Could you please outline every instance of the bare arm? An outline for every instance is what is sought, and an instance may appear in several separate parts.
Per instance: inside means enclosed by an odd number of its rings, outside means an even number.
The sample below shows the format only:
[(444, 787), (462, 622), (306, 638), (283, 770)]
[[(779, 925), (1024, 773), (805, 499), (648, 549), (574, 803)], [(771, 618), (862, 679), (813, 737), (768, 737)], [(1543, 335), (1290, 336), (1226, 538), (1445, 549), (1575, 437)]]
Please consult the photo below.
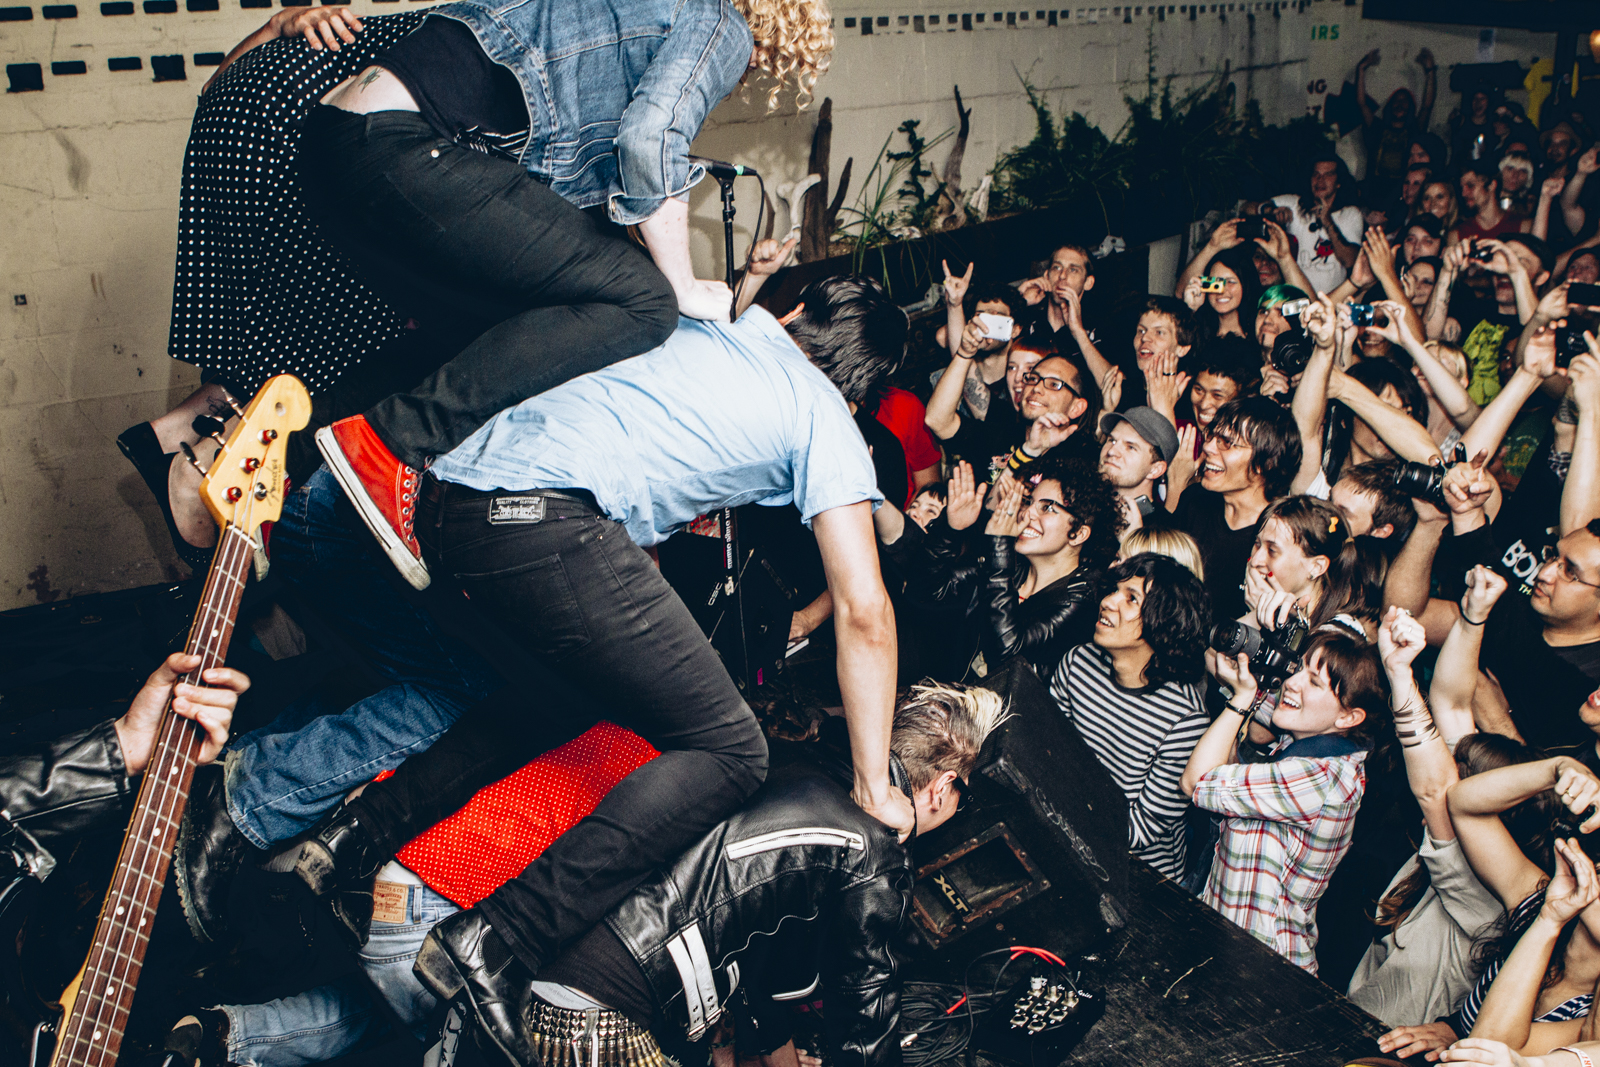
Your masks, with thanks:
[(1477, 418), (1480, 410), (1454, 375), (1421, 340), (1420, 323), (1413, 309), (1409, 319), (1400, 313), (1402, 308), (1411, 309), (1410, 301), (1400, 302), (1389, 300), (1381, 304), (1389, 319), (1388, 325), (1378, 329), (1382, 335), (1405, 350), (1422, 372), (1440, 405), (1458, 429), (1467, 429)]
[(1202, 778), (1217, 767), (1236, 761), (1238, 735), (1257, 693), (1257, 684), (1248, 667), (1248, 657), (1242, 653), (1235, 658), (1223, 656), (1208, 650), (1207, 655), (1208, 664), (1219, 682), (1233, 689), (1233, 695), (1194, 748), (1180, 780), (1180, 787), (1185, 795), (1192, 798)]
[(838, 679), (849, 732), (854, 773), (853, 799), (869, 814), (908, 835), (915, 822), (908, 799), (889, 781), (888, 754), (894, 707), (897, 663), (895, 621), (889, 599), (881, 578), (870, 503), (865, 501), (821, 512), (812, 521), (829, 589), (833, 597)]
[(1592, 334), (1587, 337), (1590, 354), (1574, 358), (1568, 372), (1579, 417), (1572, 449), (1572, 458), (1562, 494), (1560, 530), (1563, 537), (1600, 516), (1600, 348)]
[(1334, 369), (1335, 351), (1336, 312), (1329, 297), (1319, 294), (1302, 315), (1302, 322), (1312, 336), (1314, 344), (1313, 352), (1293, 396), (1291, 408), (1302, 442), (1302, 464), (1291, 485), (1291, 493), (1304, 493), (1321, 471), (1321, 438), (1327, 405), (1329, 379)]
[(797, 238), (790, 238), (781, 247), (774, 239), (765, 239), (752, 247), (744, 276), (739, 282), (735, 315), (740, 316), (752, 304), (760, 289), (765, 283), (787, 260), (797, 242)]
[(1431, 340), (1438, 340), (1443, 338), (1448, 317), (1448, 307), (1452, 289), (1458, 276), (1464, 268), (1468, 250), (1464, 245), (1458, 244), (1446, 250), (1442, 257), (1442, 266), (1439, 271), (1436, 284), (1425, 311), (1424, 318), (1425, 338)]
[(1335, 370), (1330, 381), (1330, 394), (1350, 408), (1355, 415), (1364, 421), (1395, 454), (1404, 459), (1425, 463), (1442, 460), (1438, 447), (1424, 427), (1404, 412), (1385, 403), (1359, 382), (1340, 371)]
[(1494, 604), (1507, 587), (1506, 580), (1489, 568), (1480, 565), (1473, 568), (1463, 600), (1464, 607), (1439, 651), (1430, 691), (1434, 718), (1449, 745), (1475, 730), (1474, 700), (1479, 674), (1478, 665), (1485, 623)]
[(1377, 123), (1379, 117), (1371, 109), (1366, 85), (1367, 73), (1371, 66), (1375, 65), (1379, 58), (1379, 49), (1373, 49), (1358, 62), (1356, 73), (1357, 100), (1364, 126), (1371, 127)]
[(951, 275), (946, 261), (941, 260), (943, 270), (942, 293), (947, 312), (946, 343), (952, 356), (956, 355), (963, 337), (966, 323), (964, 307), (964, 299), (969, 289), (976, 262), (970, 262), (964, 275)]
[(1414, 680), (1411, 664), (1426, 644), (1422, 623), (1397, 608), (1389, 608), (1378, 637), (1378, 650), (1391, 686), (1391, 697), (1396, 735), (1401, 744), (1409, 784), (1423, 814), (1430, 835), (1437, 841), (1453, 840), (1454, 834), (1447, 807), (1447, 791), (1460, 778), (1452, 754)]
[[(1182, 299), (1190, 283), (1204, 275), (1205, 267), (1216, 254), (1227, 249), (1235, 247), (1242, 243), (1236, 232), (1236, 220), (1228, 220), (1219, 225), (1213, 232), (1207, 242), (1196, 254), (1180, 273), (1177, 280), (1175, 296)], [(1269, 203), (1262, 207), (1272, 207)]]
[(1576, 760), (1563, 756), (1489, 770), (1461, 780), (1448, 791), (1449, 809), (1464, 851), (1476, 875), (1510, 910), (1542, 886), (1546, 873), (1523, 853), (1498, 815), (1546, 790), (1557, 789), (1559, 798), (1570, 810), (1573, 803), (1583, 803), (1582, 813), (1600, 797), (1600, 783)]
[(935, 437), (942, 441), (949, 440), (959, 431), (961, 420), (957, 407), (964, 393), (969, 372), (983, 338), (981, 329), (977, 321), (967, 323), (957, 350), (945, 372), (940, 378), (927, 404), (924, 423)]
[(1437, 65), (1430, 50), (1424, 47), (1419, 53), (1416, 61), (1424, 68), (1425, 82), (1422, 99), (1418, 107), (1417, 120), (1419, 127), (1424, 130), (1428, 129), (1436, 99), (1437, 85)]
[(326, 47), (338, 52), (342, 43), (353, 43), (363, 28), (361, 21), (350, 8), (342, 6), (326, 6), (313, 8), (287, 8), (275, 14), (260, 28), (236, 45), (225, 57), (201, 89), (203, 96), (225, 70), (240, 57), (259, 46), (282, 37), (303, 36), (312, 50), (318, 51)]
[(637, 225), (653, 261), (672, 287), (677, 297), (681, 314), (691, 318), (709, 321), (727, 321), (732, 307), (732, 294), (725, 283), (696, 279), (689, 253), (688, 226), (689, 210), (687, 200), (669, 196), (653, 214)]

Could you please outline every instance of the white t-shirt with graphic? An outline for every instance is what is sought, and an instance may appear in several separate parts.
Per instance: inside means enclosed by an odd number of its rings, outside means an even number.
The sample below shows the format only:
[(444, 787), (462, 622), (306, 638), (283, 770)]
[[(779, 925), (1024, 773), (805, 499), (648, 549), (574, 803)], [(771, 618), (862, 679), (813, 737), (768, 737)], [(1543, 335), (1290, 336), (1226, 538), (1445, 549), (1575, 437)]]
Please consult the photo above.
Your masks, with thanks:
[[(1286, 230), (1293, 244), (1298, 264), (1318, 291), (1329, 293), (1345, 280), (1348, 271), (1334, 255), (1332, 245), (1318, 215), (1303, 213), (1296, 194), (1283, 194), (1271, 200), (1274, 205), (1291, 209), (1292, 217)], [(1348, 244), (1359, 244), (1364, 230), (1364, 217), (1360, 209), (1354, 206), (1347, 206), (1332, 213), (1332, 220)]]

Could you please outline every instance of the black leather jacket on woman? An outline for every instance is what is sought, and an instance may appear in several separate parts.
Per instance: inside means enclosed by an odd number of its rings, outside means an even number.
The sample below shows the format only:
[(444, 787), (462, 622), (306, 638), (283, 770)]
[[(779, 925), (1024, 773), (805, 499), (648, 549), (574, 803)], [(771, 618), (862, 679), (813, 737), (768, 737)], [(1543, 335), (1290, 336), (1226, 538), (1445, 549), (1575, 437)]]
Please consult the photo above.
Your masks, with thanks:
[(1091, 639), (1101, 597), (1104, 571), (1085, 564), (1023, 600), (1017, 592), (1029, 569), (1025, 561), (1018, 560), (1013, 537), (991, 536), (984, 600), (988, 616), (980, 644), (990, 671), (997, 670), (1004, 659), (1020, 655), (1027, 660), (1041, 679), (1051, 679), (1066, 651)]
[(908, 912), (913, 877), (908, 854), (894, 831), (866, 814), (852, 801), (845, 783), (815, 764), (800, 762), (776, 769), (746, 806), (689, 848), (669, 870), (640, 886), (605, 921), (639, 964), (665, 1017), (696, 1041), (719, 1018), (731, 994), (739, 987), (741, 966), (749, 972), (760, 945), (787, 923), (815, 924), (811, 942), (821, 946), (821, 981), (829, 1004), (825, 1022), (837, 1067), (896, 1067), (902, 1058), (896, 1036), (900, 979), (892, 947)]
[(91, 728), (59, 738), (41, 752), (0, 758), (0, 857), (14, 857), (18, 866), (42, 881), (56, 864), (51, 852), (64, 852), (74, 838), (124, 814), (137, 789), (127, 774), (115, 728), (109, 719)]

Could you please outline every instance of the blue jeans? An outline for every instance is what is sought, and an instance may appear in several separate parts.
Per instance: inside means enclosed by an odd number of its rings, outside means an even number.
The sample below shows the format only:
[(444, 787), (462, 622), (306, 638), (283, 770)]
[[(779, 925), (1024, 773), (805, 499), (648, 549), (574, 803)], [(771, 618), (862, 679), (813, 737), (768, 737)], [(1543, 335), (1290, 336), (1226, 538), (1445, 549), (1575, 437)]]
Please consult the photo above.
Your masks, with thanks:
[(371, 984), (354, 974), (298, 995), (261, 1004), (217, 1006), (229, 1019), (228, 1057), (231, 1062), (252, 1067), (299, 1067), (337, 1058), (388, 1034), (388, 1018), (370, 999), (375, 987), (402, 1024), (424, 1045), (438, 1028), (439, 1004), (413, 975), (412, 967), (421, 944), (434, 925), (458, 911), (458, 907), (426, 886), (408, 886), (405, 922), (394, 924), (373, 920), (369, 942), (360, 950), (359, 961)]
[(377, 551), (331, 474), (324, 467), (288, 496), (272, 537), (272, 564), (323, 617), (365, 653), (370, 666), (393, 684), (347, 709), (332, 709), (314, 697), (289, 706), (272, 724), (235, 739), (226, 755), (227, 805), (234, 824), (250, 843), (261, 849), (304, 831), (351, 790), (430, 746), (470, 707), (501, 686), (500, 677), (483, 657), (444, 632), (435, 620), (394, 586), (391, 566)]

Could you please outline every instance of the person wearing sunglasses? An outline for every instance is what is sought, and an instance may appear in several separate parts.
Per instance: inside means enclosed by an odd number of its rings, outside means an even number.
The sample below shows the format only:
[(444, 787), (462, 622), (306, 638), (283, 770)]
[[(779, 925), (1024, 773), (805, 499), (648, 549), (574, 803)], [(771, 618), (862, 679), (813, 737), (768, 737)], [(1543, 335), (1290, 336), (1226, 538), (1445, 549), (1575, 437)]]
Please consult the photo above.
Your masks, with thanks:
[(1184, 822), (1188, 801), (1179, 784), (1192, 750), (1209, 725), (1201, 690), (1204, 674), (1204, 651), (1211, 618), (1210, 599), (1201, 580), (1171, 557), (1145, 552), (1121, 562), (1109, 574), (1116, 586), (1101, 599), (1091, 641), (1070, 649), (1049, 683), (1051, 695), (1127, 799), (1131, 853), (1175, 880), (1183, 878), (1187, 861)]

